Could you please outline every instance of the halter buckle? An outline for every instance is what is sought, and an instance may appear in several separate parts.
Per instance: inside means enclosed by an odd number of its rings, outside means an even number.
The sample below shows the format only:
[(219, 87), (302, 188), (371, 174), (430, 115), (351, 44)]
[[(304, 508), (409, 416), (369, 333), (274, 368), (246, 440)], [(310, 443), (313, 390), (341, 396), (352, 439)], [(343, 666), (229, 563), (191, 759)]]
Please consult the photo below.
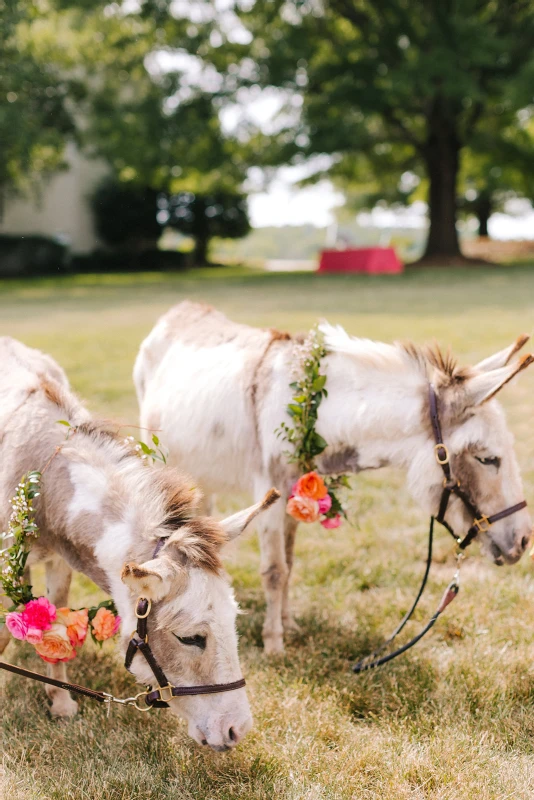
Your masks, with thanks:
[[(438, 443), (434, 445), (434, 451), (437, 463), (441, 466), (443, 466), (450, 463), (450, 458), (448, 449), (446, 445), (442, 443)], [(445, 455), (444, 458), (440, 458), (439, 450), (444, 451)]]
[[(135, 615), (138, 619), (143, 619), (147, 618), (150, 613), (151, 609), (151, 600), (147, 598), (140, 596), (138, 599), (136, 604)], [(138, 610), (140, 602), (146, 600), (148, 604), (146, 612), (144, 614), (140, 614)]]
[(479, 533), (487, 532), (491, 526), (491, 523), (486, 515), (483, 514), (479, 519), (474, 518), (474, 525), (477, 529)]
[(148, 643), (148, 634), (147, 634), (143, 637), (141, 637), (137, 631), (138, 630), (134, 630), (131, 635), (131, 640), (135, 640), (136, 639), (142, 641), (146, 644)]
[[(160, 697), (159, 699), (163, 702), (170, 702), (173, 698), (172, 690), (173, 688), (172, 684), (168, 684), (164, 687), (158, 686), (158, 690)], [(169, 694), (165, 694), (166, 691)]]

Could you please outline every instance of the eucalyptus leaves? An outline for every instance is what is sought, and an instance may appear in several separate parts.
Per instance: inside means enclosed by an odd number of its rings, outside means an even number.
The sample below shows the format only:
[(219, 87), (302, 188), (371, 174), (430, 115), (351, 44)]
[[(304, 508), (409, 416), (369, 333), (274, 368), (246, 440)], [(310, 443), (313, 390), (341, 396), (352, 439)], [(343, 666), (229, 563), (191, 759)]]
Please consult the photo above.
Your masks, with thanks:
[(300, 349), (297, 367), (298, 379), (289, 385), (293, 392), (292, 402), (287, 406), (287, 411), (292, 420), (292, 426), (282, 422), (275, 433), (293, 446), (293, 452), (286, 453), (290, 463), (296, 463), (303, 475), (295, 485), (287, 506), (287, 513), (301, 521), (314, 521), (322, 515), (321, 524), (327, 528), (337, 527), (346, 515), (336, 493), (339, 488), (349, 486), (347, 475), (331, 476), (323, 480), (315, 473), (316, 459), (329, 445), (316, 431), (318, 412), (321, 403), (328, 394), (326, 387), (326, 375), (321, 373), (321, 361), (327, 354), (323, 335), (315, 326), (310, 332)]
[(41, 475), (40, 471), (30, 471), (20, 481), (11, 502), (12, 510), (6, 531), (1, 534), (2, 543), (12, 539), (11, 545), (0, 551), (0, 557), (4, 563), (2, 569), (0, 582), (3, 588), (3, 593), (12, 601), (14, 609), (21, 604), (25, 604), (33, 599), (32, 587), (24, 581), (23, 576), (32, 542), (38, 538), (39, 532), (34, 517), (33, 500), (39, 496)]

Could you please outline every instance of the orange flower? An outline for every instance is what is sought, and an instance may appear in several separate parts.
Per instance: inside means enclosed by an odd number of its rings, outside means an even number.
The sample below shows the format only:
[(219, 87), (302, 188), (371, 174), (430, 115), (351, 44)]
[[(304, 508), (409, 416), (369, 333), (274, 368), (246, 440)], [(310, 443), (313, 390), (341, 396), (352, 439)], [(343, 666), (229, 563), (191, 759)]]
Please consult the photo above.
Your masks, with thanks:
[(41, 658), (49, 663), (63, 662), (72, 660), (76, 656), (76, 651), (72, 646), (65, 624), (54, 623), (49, 631), (44, 631), (42, 640), (34, 645), (35, 648)]
[(112, 612), (102, 606), (97, 612), (92, 621), (93, 634), (96, 640), (102, 642), (112, 637), (117, 632), (120, 622), (120, 618), (115, 616)]
[(325, 484), (323, 480), (316, 472), (313, 471), (302, 475), (293, 488), (293, 494), (298, 495), (316, 500), (318, 501), (326, 496), (328, 492)]
[(66, 626), (68, 636), (73, 647), (80, 647), (84, 642), (87, 634), (88, 626), (88, 610), (86, 609), (75, 611), (68, 608), (61, 608), (57, 610), (56, 621)]
[(286, 509), (287, 513), (294, 518), (300, 521), (310, 523), (315, 521), (320, 517), (319, 505), (317, 501), (308, 497), (299, 496), (297, 495), (290, 498), (287, 504)]

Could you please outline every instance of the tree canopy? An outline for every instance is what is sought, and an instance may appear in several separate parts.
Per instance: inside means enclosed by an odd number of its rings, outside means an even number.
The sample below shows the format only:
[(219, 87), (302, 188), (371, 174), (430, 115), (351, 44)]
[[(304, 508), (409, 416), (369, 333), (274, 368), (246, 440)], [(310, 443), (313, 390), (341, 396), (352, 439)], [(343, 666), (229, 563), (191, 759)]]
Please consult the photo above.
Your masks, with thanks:
[[(250, 124), (248, 140), (241, 145), (251, 163), (270, 165), (293, 163), (327, 154), (332, 162), (320, 175), (350, 176), (362, 155), (377, 168), (395, 159), (400, 170), (420, 164), (428, 181), (430, 227), (426, 257), (458, 257), (460, 252), (456, 230), (457, 186), (461, 155), (484, 124), (502, 128), (513, 124), (517, 111), (533, 101), (531, 85), (534, 74), (534, 7), (530, 0), (387, 0), (323, 0), (255, 0), (215, 13), (213, 4), (198, 4), (205, 9), (204, 19), (195, 25), (196, 35), (185, 36), (191, 26), (190, 13), (186, 6), (181, 19), (167, 16), (167, 34), (178, 45), (198, 54), (223, 77), (217, 93), (229, 102), (245, 103), (261, 89), (276, 88), (283, 101), (276, 128), (266, 135)], [(162, 17), (164, 4), (149, 2), (144, 7)]]

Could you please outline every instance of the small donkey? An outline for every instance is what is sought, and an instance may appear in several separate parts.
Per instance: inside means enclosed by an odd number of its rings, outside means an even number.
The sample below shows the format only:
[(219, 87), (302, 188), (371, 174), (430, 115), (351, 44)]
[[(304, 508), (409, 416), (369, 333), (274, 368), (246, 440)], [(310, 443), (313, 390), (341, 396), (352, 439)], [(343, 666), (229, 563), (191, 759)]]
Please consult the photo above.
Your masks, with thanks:
[[(231, 489), (249, 490), (258, 499), (272, 483), (280, 488), (284, 499), (258, 521), (261, 550), (261, 571), (267, 604), (263, 636), (267, 652), (283, 650), (283, 629), (293, 626), (288, 600), (288, 586), (297, 522), (285, 514), (285, 504), (297, 475), (284, 454), (287, 445), (274, 434), (282, 421), (286, 421), (299, 339), (273, 330), (262, 330), (235, 323), (213, 308), (185, 300), (162, 317), (142, 344), (133, 373), (140, 406), (142, 427), (158, 429), (170, 450), (171, 462), (187, 468), (207, 493)], [(529, 355), (511, 364), (511, 359), (529, 337), (521, 337), (515, 344), (472, 368), (459, 368), (450, 356), (443, 356), (437, 348), (422, 349), (412, 344), (386, 344), (351, 337), (342, 329), (323, 324), (322, 329), (328, 354), (322, 365), (329, 394), (319, 408), (317, 431), (329, 445), (317, 461), (321, 474), (355, 473), (391, 465), (405, 470), (409, 491), (427, 513), (436, 515), (443, 486), (443, 471), (436, 461), (429, 405), (429, 381), (436, 388), (443, 431), (451, 456), (453, 473), (484, 513), (490, 515), (522, 500), (522, 485), (510, 435), (500, 405), (492, 399), (505, 384), (533, 360)], [(484, 550), (497, 564), (516, 562), (526, 548), (531, 532), (531, 519), (523, 509), (478, 536)], [(457, 531), (464, 531), (473, 523), (460, 499), (452, 499), (445, 518)]]
[[(22, 475), (32, 469), (42, 469), (60, 445), (42, 477), (42, 493), (36, 504), (36, 520), (41, 534), (32, 547), (28, 564), (45, 561), (48, 598), (57, 606), (67, 606), (72, 568), (82, 572), (113, 597), (123, 621), (121, 644), (124, 652), (136, 623), (136, 599), (140, 594), (154, 603), (150, 618), (150, 645), (156, 658), (172, 683), (190, 685), (230, 683), (241, 679), (235, 624), (237, 605), (221, 564), (221, 549), (227, 541), (239, 535), (258, 513), (269, 506), (279, 496), (274, 491), (258, 504), (219, 523), (212, 519), (195, 516), (196, 489), (170, 468), (153, 469), (141, 461), (132, 447), (109, 426), (94, 420), (71, 392), (65, 374), (52, 359), (7, 337), (0, 340), (1, 385), (0, 400), (0, 530), (5, 530), (10, 511), (10, 500)], [(244, 687), (228, 693), (174, 698), (170, 708), (189, 722), (189, 733), (197, 741), (219, 751), (231, 748), (250, 730), (252, 719)], [(66, 690), (47, 686), (52, 715), (67, 717), (75, 714), (78, 706)], [(154, 683), (154, 677), (144, 658), (134, 658), (131, 670), (140, 683)], [(49, 675), (66, 681), (66, 665), (60, 663), (48, 666)], [(59, 419), (68, 419), (75, 430), (67, 441)], [(0, 633), (0, 653), (4, 650), (10, 636), (5, 628)], [(165, 541), (156, 558), (153, 553), (163, 537)]]

